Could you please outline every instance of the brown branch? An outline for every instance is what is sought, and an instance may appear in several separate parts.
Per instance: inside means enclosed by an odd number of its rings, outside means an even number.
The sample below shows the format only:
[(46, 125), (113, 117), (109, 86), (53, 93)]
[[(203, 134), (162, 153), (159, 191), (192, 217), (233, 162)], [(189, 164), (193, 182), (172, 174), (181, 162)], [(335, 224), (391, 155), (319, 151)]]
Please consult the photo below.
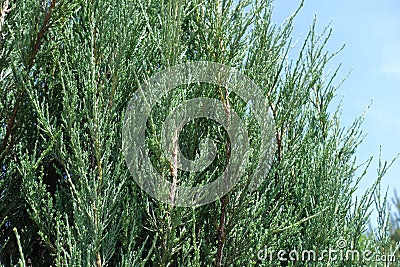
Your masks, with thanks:
[(178, 175), (177, 156), (177, 149), (178, 137), (176, 136), (174, 136), (173, 143), (173, 149), (172, 153), (173, 161), (171, 168), (172, 183), (171, 185), (170, 194), (171, 208), (173, 208), (175, 204), (176, 193), (178, 181), (177, 177)]
[(221, 207), (220, 220), (218, 228), (218, 242), (217, 255), (215, 263), (215, 266), (218, 267), (222, 266), (223, 250), (225, 243), (225, 228), (226, 216), (227, 210), (226, 212), (227, 205), (229, 201), (229, 197), (226, 195), (221, 198)]
[[(17, 99), (14, 105), (13, 111), (7, 123), (6, 133), (2, 142), (0, 156), (0, 164), (4, 159), (8, 151), (12, 148), (13, 143), (13, 138), (15, 138), (15, 132), (17, 132), (12, 130), (16, 127), (15, 123), (20, 105), (21, 99), (23, 96), (23, 91), (19, 90), (18, 91)], [(29, 64), (27, 71), (28, 72), (30, 71), (33, 65), (34, 60), (37, 54), (41, 44), (41, 40), (43, 39), (46, 29), (47, 30), (51, 15), (56, 3), (56, 0), (52, 0), (49, 8), (46, 14), (41, 28), (36, 39), (35, 45), (32, 52)], [(5, 13), (9, 11), (8, 7), (4, 6), (2, 12), (2, 19), (3, 17), (3, 12)], [(11, 142), (8, 141), (11, 137)], [(5, 2), (8, 4), (8, 1)]]
[(172, 178), (172, 182), (170, 190), (170, 191), (171, 210), (175, 205), (175, 200), (176, 196), (177, 186), (179, 182), (178, 177), (178, 142), (179, 138), (178, 133), (178, 129), (179, 129), (183, 126), (183, 122), (181, 122), (176, 131), (172, 141), (173, 143), (172, 159), (173, 161), (170, 167), (170, 170)]
[[(221, 204), (221, 208), (220, 219), (218, 229), (218, 242), (217, 253), (215, 263), (215, 267), (219, 267), (222, 266), (223, 252), (226, 236), (225, 228), (227, 213), (227, 206), (229, 202), (229, 195), (224, 195), (220, 200)], [(230, 122), (231, 114), (231, 109), (229, 101), (229, 93), (227, 88), (225, 88), (225, 96), (222, 100), (225, 111), (228, 119), (228, 123)], [(225, 153), (227, 157), (229, 157), (231, 152), (230, 149), (231, 149), (229, 140), (227, 140), (225, 149)]]
[[(282, 158), (282, 140), (284, 132), (283, 131), (283, 126), (279, 129), (277, 129), (276, 133), (277, 151), (277, 157), (278, 163), (281, 162)], [(269, 100), (269, 105), (271, 109), (274, 121), (276, 122), (277, 120), (277, 114), (275, 106)], [(279, 102), (279, 99), (278, 100)]]
[(14, 106), (14, 108), (10, 118), (7, 123), (6, 132), (6, 133), (2, 142), (0, 157), (0, 163), (3, 162), (4, 159), (6, 155), (10, 148), (10, 144), (14, 142), (7, 143), (10, 138), (14, 125), (16, 118), (17, 113), (19, 108), (20, 97), (18, 96), (17, 95), (17, 100)]
[(37, 54), (42, 43), (42, 40), (46, 31), (48, 27), (49, 22), (51, 17), (51, 15), (56, 3), (56, 0), (52, 0), (52, 1), (48, 10), (46, 14), (41, 28), (37, 36), (34, 48), (30, 59), (28, 71), (29, 70), (32, 68), (34, 60)]
[(101, 267), (102, 265), (100, 253), (97, 253), (96, 256), (96, 261), (97, 267)]
[(277, 158), (279, 164), (282, 160), (282, 141), (283, 131), (283, 127), (279, 129), (276, 132), (277, 148)]
[[(284, 133), (284, 127), (283, 125), (278, 129), (276, 130), (275, 139), (276, 137), (277, 148), (276, 152), (277, 158), (277, 164), (280, 164), (282, 160), (282, 154), (283, 146), (282, 142)], [(273, 118), (276, 123), (277, 120), (277, 110), (276, 105), (274, 105), (269, 99), (269, 105), (272, 111)], [(275, 196), (275, 199), (278, 200), (281, 198), (285, 190), (284, 185), (283, 183), (282, 189), (281, 187)], [(274, 177), (275, 181), (276, 183), (279, 179), (278, 171), (276, 170)], [(280, 99), (280, 95), (279, 94), (277, 105), (279, 104)]]

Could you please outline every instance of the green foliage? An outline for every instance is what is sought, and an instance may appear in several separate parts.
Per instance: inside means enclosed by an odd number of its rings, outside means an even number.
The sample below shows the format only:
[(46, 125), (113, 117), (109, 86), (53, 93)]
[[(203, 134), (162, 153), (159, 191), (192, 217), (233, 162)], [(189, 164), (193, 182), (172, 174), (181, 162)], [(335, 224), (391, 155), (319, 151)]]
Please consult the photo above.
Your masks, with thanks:
[(394, 207), (394, 211), (391, 217), (391, 226), (390, 235), (392, 243), (392, 249), (394, 248), (395, 249), (396, 257), (400, 257), (400, 199), (397, 194), (397, 192), (395, 192), (395, 197), (393, 200)]
[[(203, 0), (147, 1), (73, 0), (69, 1), (3, 0), (0, 4), (0, 82), (2, 89), (0, 105), (0, 167), (0, 221), (4, 221), (0, 231), (1, 263), (5, 265), (70, 266), (303, 266), (303, 261), (279, 262), (277, 257), (263, 262), (256, 255), (267, 246), (271, 250), (322, 250), (336, 247), (338, 239), (344, 239), (355, 249), (364, 249), (370, 245), (364, 238), (373, 196), (388, 166), (381, 166), (376, 182), (360, 201), (354, 202), (352, 197), (360, 179), (356, 174), (357, 169), (370, 166), (357, 166), (355, 162), (356, 149), (362, 140), (361, 126), (362, 118), (358, 118), (350, 128), (344, 129), (340, 124), (340, 108), (331, 106), (337, 87), (335, 80), (339, 70), (328, 71), (327, 65), (335, 54), (324, 50), (332, 31), (327, 28), (320, 34), (315, 32), (315, 20), (296, 60), (289, 60), (294, 14), (279, 26), (272, 23), (272, 5), (270, 1), (207, 1)], [(200, 60), (212, 61), (235, 67), (255, 81), (262, 90), (274, 119), (277, 150), (271, 168), (256, 192), (249, 193), (247, 189), (249, 179), (259, 159), (259, 128), (252, 114), (246, 113), (246, 105), (238, 96), (219, 86), (196, 84), (180, 87), (161, 101), (153, 110), (146, 129), (146, 142), (153, 163), (165, 179), (172, 179), (169, 165), (161, 153), (160, 137), (163, 120), (182, 101), (201, 96), (215, 98), (231, 105), (248, 127), (251, 146), (251, 160), (240, 182), (230, 193), (214, 203), (194, 208), (173, 207), (151, 198), (137, 186), (127, 169), (122, 151), (122, 129), (126, 105), (139, 86), (156, 72), (176, 64)], [(193, 160), (199, 153), (199, 143), (205, 137), (211, 137), (216, 141), (218, 155), (210, 167), (200, 173), (177, 172), (181, 183), (187, 186), (204, 185), (222, 173), (226, 165), (229, 138), (221, 126), (208, 119), (197, 119), (189, 122), (181, 133), (179, 144), (183, 153)], [(339, 260), (330, 263), (331, 266), (362, 266), (367, 262)], [(309, 262), (313, 266), (327, 266), (328, 260)]]

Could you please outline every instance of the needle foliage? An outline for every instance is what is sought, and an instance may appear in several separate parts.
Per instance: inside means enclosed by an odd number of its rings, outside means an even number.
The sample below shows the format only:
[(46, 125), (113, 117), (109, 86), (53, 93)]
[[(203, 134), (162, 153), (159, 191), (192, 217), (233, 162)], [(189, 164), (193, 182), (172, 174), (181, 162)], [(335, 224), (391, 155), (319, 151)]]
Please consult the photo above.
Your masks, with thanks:
[[(294, 13), (281, 26), (272, 22), (272, 5), (271, 1), (195, 0), (68, 0), (1, 0), (0, 5), (0, 193), (0, 228), (1, 265), (10, 266), (307, 266), (363, 266), (369, 262), (336, 259), (282, 261), (264, 251), (321, 250), (337, 247), (338, 240), (344, 240), (354, 249), (365, 250), (365, 242), (361, 241), (366, 228), (375, 189), (388, 166), (382, 165), (375, 185), (356, 203), (353, 197), (358, 182), (365, 173), (356, 171), (369, 166), (370, 160), (360, 167), (356, 165), (356, 150), (362, 141), (361, 118), (357, 118), (349, 128), (342, 128), (340, 121), (340, 108), (331, 105), (341, 79), (337, 80), (338, 69), (328, 69), (330, 61), (336, 54), (326, 51), (325, 46), (332, 34), (329, 28), (318, 34), (313, 21), (306, 39), (297, 45), (298, 57), (290, 59)], [(258, 126), (252, 114), (247, 112), (246, 105), (237, 95), (217, 86), (196, 84), (179, 87), (154, 107), (146, 127), (146, 142), (152, 162), (164, 180), (172, 179), (169, 165), (162, 153), (160, 139), (163, 120), (179, 103), (195, 97), (211, 97), (228, 104), (246, 124), (249, 133), (251, 157), (241, 180), (234, 189), (221, 199), (203, 206), (191, 208), (174, 207), (152, 198), (138, 187), (128, 170), (122, 150), (122, 128), (127, 104), (141, 84), (159, 71), (177, 64), (199, 60), (221, 63), (235, 68), (249, 77), (260, 87), (275, 123), (274, 138), (276, 149), (270, 168), (257, 190), (249, 193), (246, 182), (254, 170), (260, 150)], [(212, 120), (201, 118), (187, 122), (180, 136), (179, 147), (188, 159), (198, 158), (200, 141), (207, 137), (215, 140), (217, 156), (208, 168), (198, 173), (178, 172), (179, 183), (187, 186), (204, 185), (222, 174), (229, 158), (229, 138), (223, 128)]]

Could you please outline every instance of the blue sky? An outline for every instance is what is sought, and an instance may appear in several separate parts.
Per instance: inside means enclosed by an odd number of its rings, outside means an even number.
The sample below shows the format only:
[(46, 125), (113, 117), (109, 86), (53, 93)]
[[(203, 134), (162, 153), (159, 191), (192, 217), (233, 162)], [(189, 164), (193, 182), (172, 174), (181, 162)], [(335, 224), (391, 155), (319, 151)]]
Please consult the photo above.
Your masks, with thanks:
[[(361, 162), (374, 155), (374, 160), (366, 177), (361, 183), (357, 195), (361, 195), (375, 180), (377, 172), (380, 145), (382, 149), (382, 159), (391, 161), (400, 151), (400, 0), (368, 1), (357, 0), (347, 1), (341, 0), (306, 0), (302, 9), (295, 20), (294, 38), (302, 42), (316, 14), (318, 29), (322, 30), (330, 22), (333, 30), (333, 34), (327, 46), (328, 51), (335, 51), (345, 44), (345, 48), (332, 62), (332, 68), (342, 62), (341, 78), (345, 76), (348, 71), (352, 70), (350, 75), (338, 91), (337, 100), (342, 98), (342, 122), (344, 126), (350, 125), (352, 121), (364, 111), (373, 100), (372, 105), (367, 114), (362, 129), (367, 135), (357, 152), (358, 161)], [(395, 188), (400, 195), (400, 157), (388, 171), (382, 183), (382, 189), (386, 190), (389, 186), (389, 197), (393, 198)], [(300, 1), (288, 0), (274, 0), (274, 20), (278, 24), (295, 10)]]

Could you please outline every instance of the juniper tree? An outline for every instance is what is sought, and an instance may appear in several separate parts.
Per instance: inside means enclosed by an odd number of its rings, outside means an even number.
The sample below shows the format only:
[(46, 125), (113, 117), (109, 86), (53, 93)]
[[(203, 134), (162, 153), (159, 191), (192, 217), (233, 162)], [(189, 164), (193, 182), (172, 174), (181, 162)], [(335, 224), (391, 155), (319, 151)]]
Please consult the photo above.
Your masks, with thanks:
[[(362, 139), (361, 116), (346, 130), (340, 123), (340, 107), (331, 107), (340, 81), (336, 81), (339, 68), (330, 70), (327, 65), (336, 54), (326, 51), (325, 46), (331, 35), (330, 28), (317, 34), (314, 21), (299, 50), (298, 58), (291, 59), (287, 56), (292, 47), (293, 14), (280, 26), (272, 22), (272, 3), (268, 1), (214, 1), (192, 0), (161, 1), (123, 0), (58, 1), (6, 0), (1, 2), (0, 23), (0, 81), (3, 92), (0, 105), (1, 119), (1, 219), (2, 263), (7, 266), (14, 264), (40, 266), (259, 266), (302, 265), (300, 261), (279, 261), (276, 257), (263, 259), (265, 246), (271, 251), (302, 249), (319, 251), (336, 246), (339, 239), (345, 240), (356, 249), (363, 249), (365, 244), (359, 241), (367, 223), (373, 193), (387, 167), (382, 168), (374, 185), (359, 202), (354, 203), (352, 197), (359, 181), (355, 171), (368, 166), (356, 166), (356, 150)], [(201, 186), (213, 181), (222, 174), (230, 159), (230, 138), (222, 126), (209, 118), (199, 118), (188, 121), (179, 136), (179, 149), (189, 159), (199, 158), (201, 141), (205, 138), (213, 139), (216, 151), (215, 160), (204, 171), (192, 173), (177, 169), (163, 154), (161, 140), (164, 119), (181, 103), (197, 97), (205, 97), (222, 101), (229, 112), (236, 112), (248, 129), (251, 161), (245, 166), (239, 183), (227, 194), (206, 206), (180, 207), (164, 203), (148, 195), (134, 182), (135, 174), (128, 171), (122, 145), (122, 131), (128, 103), (143, 84), (156, 74), (175, 65), (197, 61), (215, 62), (234, 68), (254, 81), (261, 90), (265, 110), (270, 110), (274, 121), (273, 131), (275, 151), (270, 162), (260, 162), (269, 167), (256, 191), (248, 192), (249, 180), (260, 160), (259, 156), (265, 147), (261, 146), (260, 126), (252, 112), (248, 112), (247, 103), (228, 88), (210, 84), (187, 84), (164, 96), (153, 108), (145, 129), (145, 138), (151, 162), (162, 178), (188, 186)], [(362, 265), (360, 261), (338, 261), (330, 263), (336, 266)], [(312, 266), (325, 266), (328, 259), (311, 262)]]

